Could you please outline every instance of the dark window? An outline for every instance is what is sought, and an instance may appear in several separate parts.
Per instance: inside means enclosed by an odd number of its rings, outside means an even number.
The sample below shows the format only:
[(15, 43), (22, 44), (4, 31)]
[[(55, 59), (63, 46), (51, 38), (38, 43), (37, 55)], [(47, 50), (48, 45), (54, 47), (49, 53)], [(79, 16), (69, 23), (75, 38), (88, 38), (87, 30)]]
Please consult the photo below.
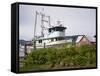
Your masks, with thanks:
[(65, 40), (63, 39), (65, 38), (61, 37), (56, 40)]
[(64, 28), (60, 27), (58, 27), (57, 26), (56, 31), (64, 31)]
[(49, 31), (50, 33), (54, 31), (62, 31), (62, 32), (67, 28), (63, 27), (52, 27), (54, 28), (49, 28)]
[(51, 39), (51, 41), (54, 41), (54, 39)]
[(56, 42), (58, 40), (56, 37)]
[(39, 43), (42, 43), (42, 40), (39, 40)]
[(51, 32), (51, 29), (49, 29), (49, 32)]

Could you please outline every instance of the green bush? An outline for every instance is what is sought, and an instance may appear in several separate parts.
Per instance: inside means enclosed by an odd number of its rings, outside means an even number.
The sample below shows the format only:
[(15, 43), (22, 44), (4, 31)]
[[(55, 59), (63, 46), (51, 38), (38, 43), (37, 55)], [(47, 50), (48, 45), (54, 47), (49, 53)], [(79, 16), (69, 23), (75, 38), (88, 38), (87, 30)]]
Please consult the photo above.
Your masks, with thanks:
[(37, 70), (35, 69), (39, 70), (48, 69), (50, 70), (55, 69), (67, 68), (65, 69), (69, 68), (73, 68), (88, 67), (95, 67), (96, 65), (96, 46), (94, 45), (84, 45), (80, 47), (71, 46), (70, 48), (68, 47), (66, 46), (68, 45), (63, 45), (61, 49), (61, 47), (59, 48), (49, 48), (41, 49), (33, 50), (33, 52), (32, 52), (27, 56), (25, 60), (23, 60), (22, 65), (23, 63), (23, 67), (20, 67), (20, 71), (24, 71)]

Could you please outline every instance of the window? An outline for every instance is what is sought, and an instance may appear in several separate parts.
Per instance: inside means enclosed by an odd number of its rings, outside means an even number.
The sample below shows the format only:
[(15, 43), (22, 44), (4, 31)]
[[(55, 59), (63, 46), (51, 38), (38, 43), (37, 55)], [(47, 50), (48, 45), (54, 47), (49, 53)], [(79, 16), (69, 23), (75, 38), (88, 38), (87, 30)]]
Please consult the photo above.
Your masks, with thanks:
[(52, 43), (54, 40), (55, 39), (51, 39)]
[(57, 39), (59, 40), (63, 40), (65, 39), (61, 37), (59, 38)]
[(57, 41), (59, 39), (56, 38), (55, 40)]
[(39, 43), (42, 43), (42, 40), (39, 40)]

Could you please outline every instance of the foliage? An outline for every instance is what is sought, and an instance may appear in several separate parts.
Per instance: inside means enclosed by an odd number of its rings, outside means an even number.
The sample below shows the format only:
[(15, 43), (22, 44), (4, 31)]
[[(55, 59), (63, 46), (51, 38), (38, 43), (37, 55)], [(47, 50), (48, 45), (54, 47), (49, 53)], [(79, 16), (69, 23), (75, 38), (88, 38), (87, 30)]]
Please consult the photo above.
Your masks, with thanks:
[(34, 50), (33, 51), (33, 52), (28, 55), (24, 61), (23, 59), (22, 65), (23, 63), (23, 67), (20, 67), (20, 71), (26, 71), (43, 70), (62, 69), (75, 68), (79, 68), (92, 67), (96, 67), (96, 46), (94, 45), (85, 45), (78, 47), (74, 46), (74, 45), (70, 47), (67, 47), (66, 43), (65, 45), (59, 48), (58, 47), (56, 48), (47, 48), (43, 49), (45, 48)]

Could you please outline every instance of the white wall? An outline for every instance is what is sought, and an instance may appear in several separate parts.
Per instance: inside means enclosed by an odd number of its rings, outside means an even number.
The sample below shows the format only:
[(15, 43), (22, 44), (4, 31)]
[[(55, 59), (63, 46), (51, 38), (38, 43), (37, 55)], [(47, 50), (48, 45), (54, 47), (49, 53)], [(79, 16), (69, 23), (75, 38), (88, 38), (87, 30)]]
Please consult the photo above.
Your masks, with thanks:
[[(100, 4), (100, 0), (1, 0), (0, 3), (0, 76), (18, 76), (15, 74), (10, 72), (10, 59), (11, 53), (10, 46), (11, 48), (10, 43), (11, 45), (10, 41), (11, 42), (10, 38), (11, 26), (10, 28), (11, 22), (10, 23), (11, 19), (11, 15), (9, 14), (11, 14), (10, 10), (11, 10), (10, 4), (16, 1), (34, 2), (38, 3), (42, 2), (40, 3), (48, 3), (57, 4), (72, 5), (76, 5), (91, 6), (97, 6), (99, 10), (98, 13), (100, 13)], [(99, 67), (98, 69), (84, 70), (70, 71), (50, 72), (36, 73), (20, 74), (18, 75), (21, 76), (99, 76), (100, 66), (100, 53), (98, 50), (98, 63)], [(98, 26), (99, 24), (100, 26), (100, 21), (99, 23), (100, 18), (100, 14), (98, 16)], [(100, 33), (99, 35), (98, 37), (100, 37)], [(100, 42), (100, 40), (97, 41)], [(100, 50), (100, 49), (98, 46), (99, 50)], [(99, 42), (98, 44), (100, 45)], [(99, 26), (98, 27), (99, 30)], [(98, 31), (100, 32), (100, 30)]]

